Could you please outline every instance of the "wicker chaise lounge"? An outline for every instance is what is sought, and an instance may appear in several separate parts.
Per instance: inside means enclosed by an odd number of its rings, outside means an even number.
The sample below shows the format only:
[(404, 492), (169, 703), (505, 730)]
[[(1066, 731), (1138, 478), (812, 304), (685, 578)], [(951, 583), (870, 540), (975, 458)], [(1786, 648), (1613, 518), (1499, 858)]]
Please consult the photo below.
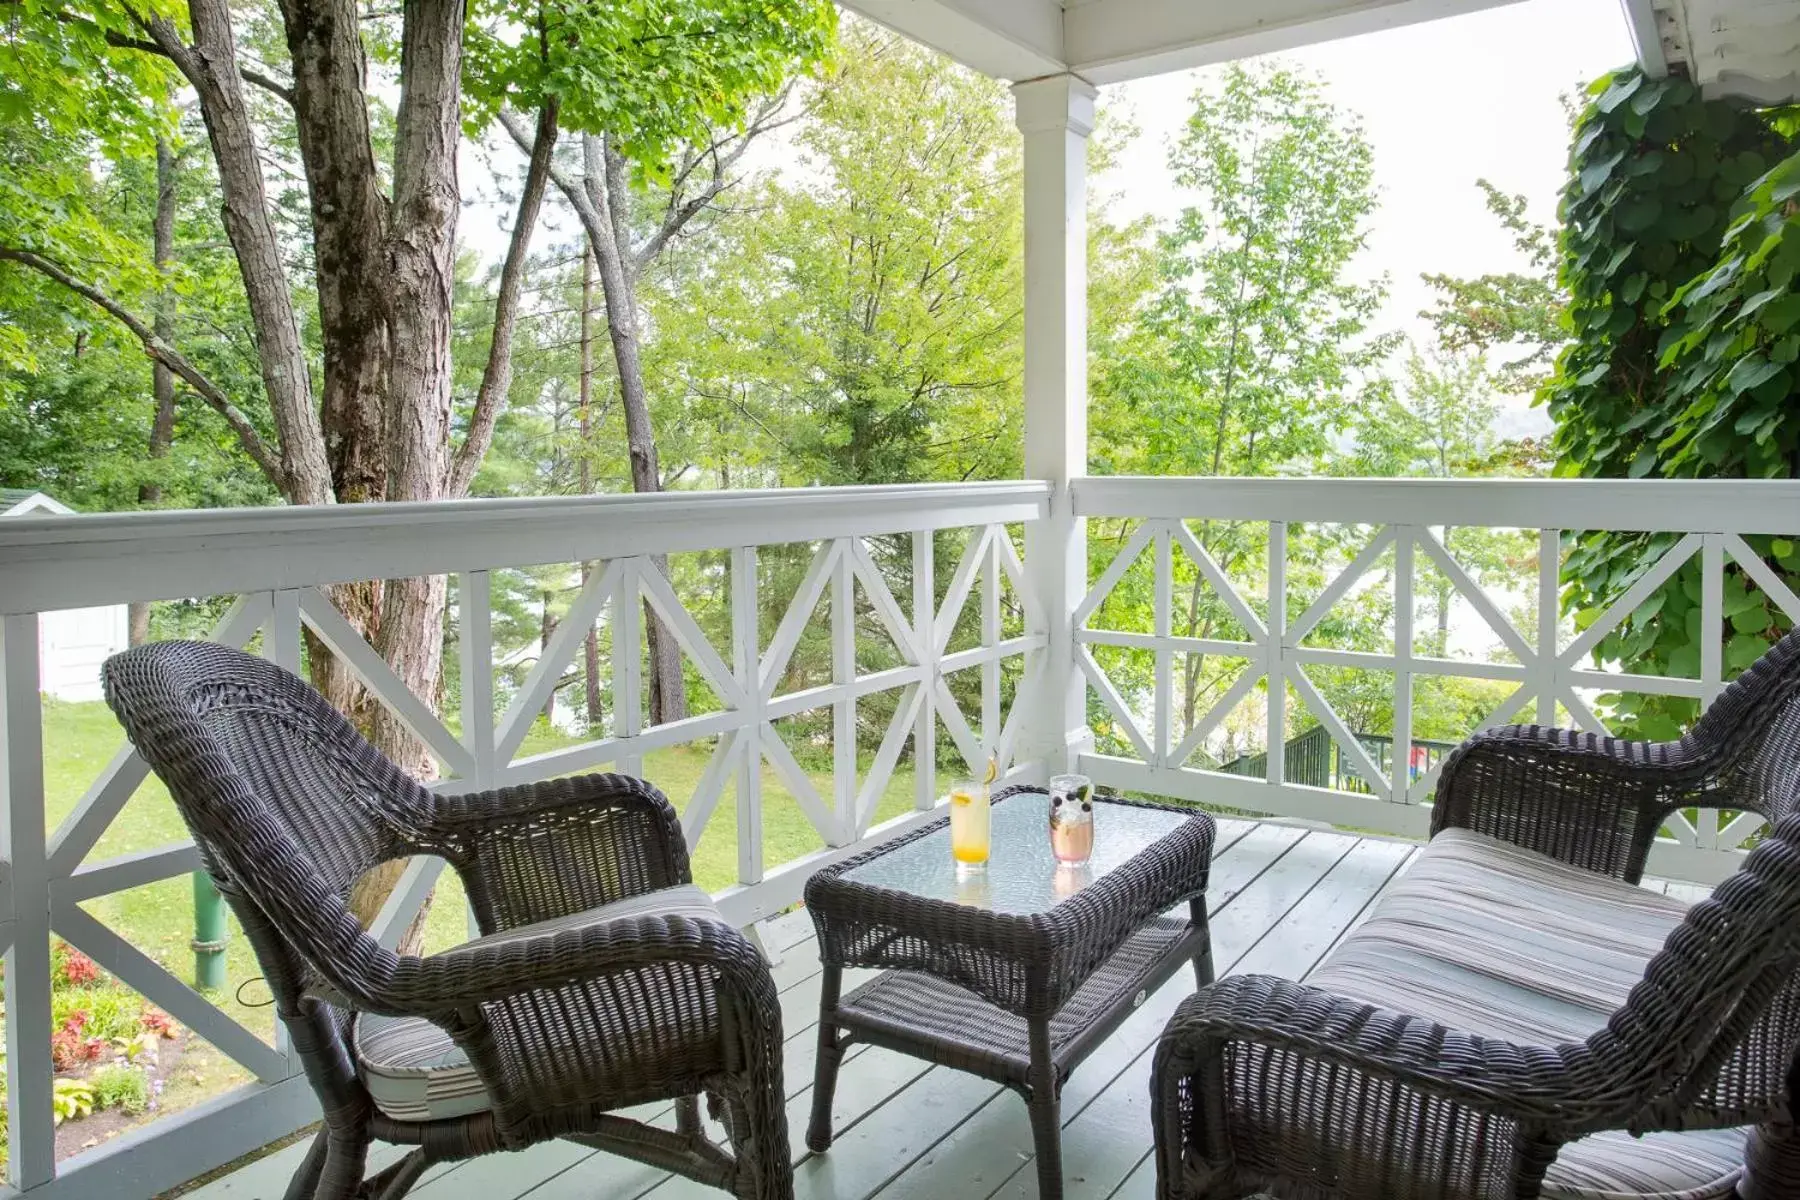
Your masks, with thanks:
[[(677, 814), (657, 790), (631, 777), (597, 775), (466, 795), (432, 795), (377, 753), (310, 687), (266, 661), (216, 645), (178, 642), (144, 646), (111, 659), (104, 670), (107, 697), (135, 746), (171, 791), (210, 871), (242, 923), (323, 1110), (323, 1125), (288, 1190), (288, 1198), (399, 1198), (430, 1164), (564, 1137), (675, 1170), (749, 1200), (781, 1200), (794, 1195), (782, 1087), (780, 1018), (774, 986), (762, 957), (693, 884)], [(414, 854), (440, 855), (460, 874), (483, 937), (430, 957), (399, 956), (365, 932), (346, 906), (350, 887), (373, 865)], [(673, 1100), (676, 1129), (653, 1128), (612, 1114), (617, 1108)], [(370, 1179), (364, 1179), (372, 1139), (418, 1147)], [(708, 1095), (728, 1130), (731, 1155), (706, 1138), (696, 1097)]]
[[(1159, 1196), (1214, 1200), (1263, 1192), (1286, 1198), (1510, 1198), (1707, 1200), (1800, 1198), (1800, 1140), (1793, 1128), (1800, 1064), (1800, 634), (1791, 634), (1730, 686), (1679, 743), (1633, 743), (1532, 726), (1497, 730), (1465, 742), (1446, 763), (1437, 792), (1432, 840), (1409, 871), (1305, 983), (1255, 976), (1229, 978), (1188, 1000), (1171, 1021), (1156, 1053), (1153, 1093)], [(1759, 812), (1773, 827), (1734, 876), (1692, 909), (1636, 885), (1657, 832), (1677, 809), (1696, 806)]]

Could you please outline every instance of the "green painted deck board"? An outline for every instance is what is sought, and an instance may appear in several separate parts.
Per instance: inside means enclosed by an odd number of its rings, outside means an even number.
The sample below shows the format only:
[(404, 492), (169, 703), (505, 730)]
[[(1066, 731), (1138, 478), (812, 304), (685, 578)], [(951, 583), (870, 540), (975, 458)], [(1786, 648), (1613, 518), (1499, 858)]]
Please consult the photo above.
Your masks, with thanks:
[[(810, 920), (802, 910), (766, 922), (761, 933), (778, 960), (774, 970), (785, 1022), (784, 1072), (800, 1200), (915, 1200), (1035, 1197), (1035, 1169), (1023, 1100), (992, 1083), (878, 1048), (854, 1046), (839, 1075), (832, 1149), (822, 1157), (803, 1153), (816, 1048), (818, 957)], [(1413, 852), (1408, 844), (1288, 826), (1221, 819), (1209, 896), (1216, 969), (1301, 976), (1355, 923)], [(1146, 1200), (1155, 1192), (1148, 1107), (1149, 1052), (1168, 1017), (1193, 988), (1192, 974), (1182, 972), (1151, 996), (1073, 1075), (1063, 1096), (1065, 1175), (1070, 1200)], [(423, 1200), (684, 1200), (723, 1195), (648, 1167), (563, 1142), (515, 1154), (438, 1167), (412, 1194)], [(288, 1148), (190, 1194), (194, 1200), (279, 1200), (304, 1145)], [(647, 1108), (659, 1125), (673, 1123), (667, 1105)], [(391, 1161), (399, 1150), (379, 1146), (376, 1161)], [(846, 989), (868, 975), (847, 971)]]

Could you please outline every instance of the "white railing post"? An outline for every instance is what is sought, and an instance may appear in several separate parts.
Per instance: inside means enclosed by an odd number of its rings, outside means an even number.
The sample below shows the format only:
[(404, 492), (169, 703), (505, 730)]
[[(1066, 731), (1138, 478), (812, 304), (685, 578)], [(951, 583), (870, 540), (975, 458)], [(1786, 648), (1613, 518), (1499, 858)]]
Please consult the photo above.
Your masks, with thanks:
[(38, 617), (33, 614), (0, 617), (0, 811), (0, 855), (6, 860), (12, 899), (13, 939), (5, 954), (6, 1056), (10, 1185), (22, 1191), (49, 1182), (56, 1172), (52, 1112), (50, 910), (49, 874), (47, 865)]
[(1556, 724), (1556, 710), (1560, 685), (1560, 586), (1561, 530), (1545, 528), (1539, 532), (1537, 661), (1532, 667), (1537, 693), (1536, 722), (1544, 727)]
[(836, 834), (828, 840), (832, 846), (844, 846), (855, 840), (855, 806), (857, 787), (856, 701), (851, 688), (856, 676), (856, 627), (854, 605), (853, 551), (851, 538), (840, 541), (830, 584), (832, 664), (832, 680), (837, 693), (834, 704), (833, 765), (834, 798), (833, 825)]
[(1280, 786), (1285, 780), (1286, 708), (1287, 594), (1287, 522), (1272, 520), (1269, 524), (1268, 557), (1268, 602), (1266, 658), (1265, 664), (1267, 697), (1266, 714), (1266, 783)]
[(939, 679), (936, 636), (935, 559), (935, 533), (930, 530), (920, 530), (912, 534), (913, 564), (913, 605), (914, 641), (921, 669), (921, 700), (914, 731), (915, 807), (923, 812), (935, 808), (938, 798), (936, 779), (936, 696)]
[(1048, 517), (1027, 525), (1026, 565), (1047, 635), (1042, 685), (1031, 689), (1034, 705), (1021, 742), (1022, 758), (1046, 762), (1051, 771), (1066, 769), (1092, 743), (1085, 716), (1086, 686), (1075, 656), (1073, 610), (1086, 593), (1086, 523), (1074, 513), (1070, 485), (1087, 470), (1086, 327), (1087, 323), (1086, 202), (1087, 139), (1093, 128), (1096, 90), (1083, 79), (1066, 74), (1019, 83), (1014, 88), (1017, 124), (1023, 136), (1025, 274), (1024, 321), (1024, 474), (1053, 485)]
[[(498, 761), (495, 725), (490, 573), (485, 570), (469, 570), (460, 574), (458, 594), (458, 647), (461, 677), (462, 724), (464, 739), (475, 766), (474, 788), (483, 789), (495, 786), (498, 769), (505, 764)], [(523, 714), (527, 730), (536, 714)]]
[(763, 690), (760, 678), (760, 665), (757, 549), (753, 545), (733, 549), (730, 572), (733, 662), (735, 674), (746, 700), (745, 725), (739, 733), (740, 745), (736, 798), (738, 825), (738, 877), (741, 885), (754, 885), (763, 879), (762, 771), (761, 732), (763, 725)]

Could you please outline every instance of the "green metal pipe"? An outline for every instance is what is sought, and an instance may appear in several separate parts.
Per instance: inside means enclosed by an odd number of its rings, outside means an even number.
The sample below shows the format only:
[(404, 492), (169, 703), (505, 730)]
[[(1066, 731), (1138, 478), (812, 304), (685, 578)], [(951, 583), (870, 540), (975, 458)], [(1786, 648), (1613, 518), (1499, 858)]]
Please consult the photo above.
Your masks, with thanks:
[(193, 872), (195, 935), (191, 943), (195, 956), (195, 987), (203, 991), (221, 991), (226, 985), (226, 963), (225, 954), (227, 930), (225, 901), (209, 875), (204, 871)]

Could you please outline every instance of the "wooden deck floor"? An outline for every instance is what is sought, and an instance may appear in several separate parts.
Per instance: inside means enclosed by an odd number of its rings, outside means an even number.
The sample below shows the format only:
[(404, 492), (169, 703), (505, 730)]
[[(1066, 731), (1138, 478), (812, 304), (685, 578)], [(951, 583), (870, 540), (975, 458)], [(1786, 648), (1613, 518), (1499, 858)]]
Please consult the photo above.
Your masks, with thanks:
[[(780, 957), (773, 973), (782, 992), (790, 1123), (800, 1200), (969, 1200), (1034, 1197), (1037, 1192), (1025, 1106), (1017, 1096), (988, 1082), (877, 1048), (856, 1047), (842, 1068), (836, 1099), (836, 1144), (823, 1157), (807, 1154), (803, 1145), (816, 1049), (818, 959), (809, 921), (801, 911), (776, 918), (762, 927), (765, 944)], [(1416, 851), (1407, 843), (1279, 825), (1221, 819), (1210, 906), (1218, 973), (1251, 972), (1301, 978), (1350, 929)], [(1073, 1075), (1063, 1095), (1064, 1153), (1068, 1200), (1147, 1198), (1153, 1194), (1148, 1105), (1150, 1049), (1172, 1011), (1194, 986), (1185, 970), (1151, 998)], [(562, 1142), (435, 1169), (411, 1194), (420, 1200), (673, 1200), (722, 1195), (652, 1169)], [(190, 1200), (278, 1200), (303, 1150), (296, 1145), (187, 1194)], [(394, 1151), (383, 1148), (376, 1161), (390, 1161)]]

